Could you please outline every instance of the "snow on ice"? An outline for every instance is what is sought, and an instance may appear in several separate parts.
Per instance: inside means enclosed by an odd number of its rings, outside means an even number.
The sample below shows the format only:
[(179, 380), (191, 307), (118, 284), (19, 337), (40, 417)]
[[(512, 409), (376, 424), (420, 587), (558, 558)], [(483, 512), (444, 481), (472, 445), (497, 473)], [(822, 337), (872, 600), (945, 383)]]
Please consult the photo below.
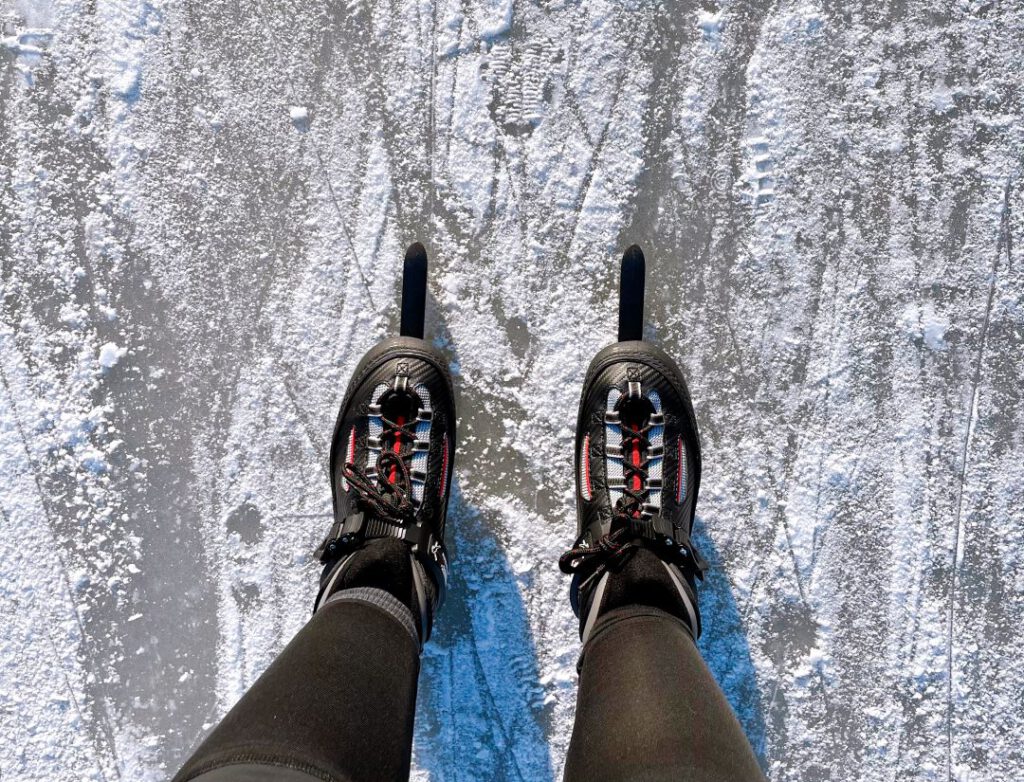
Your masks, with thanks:
[(706, 632), (699, 645), (773, 780), (1015, 780), (1024, 778), (1024, 659), (1021, 655), (1024, 464), (1022, 225), (1024, 9), (1017, 4), (727, 3), (691, 8), (599, 2), (276, 3), (12, 0), (0, 4), (0, 460), (6, 477), (0, 499), (0, 768), (6, 780), (164, 780), (308, 618), (331, 497), (325, 467), (335, 409), (358, 356), (394, 328), (403, 247), (420, 238), (432, 256), (427, 326), (458, 377), (460, 422), (450, 533), (454, 562), (449, 602), (424, 653), (414, 755), (415, 779), (559, 779), (573, 718), (578, 635), (556, 559), (573, 535), (572, 438), (578, 389), (590, 356), (614, 337), (617, 256), (635, 240), (649, 255), (647, 336), (678, 358), (689, 378), (706, 453), (696, 536), (713, 568), (701, 590)]

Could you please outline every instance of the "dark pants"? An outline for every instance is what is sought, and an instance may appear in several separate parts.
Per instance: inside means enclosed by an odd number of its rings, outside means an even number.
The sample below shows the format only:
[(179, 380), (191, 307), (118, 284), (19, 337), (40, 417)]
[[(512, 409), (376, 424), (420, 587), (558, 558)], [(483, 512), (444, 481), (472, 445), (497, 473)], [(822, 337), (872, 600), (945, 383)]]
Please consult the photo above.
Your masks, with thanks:
[[(406, 627), (382, 609), (357, 601), (324, 605), (209, 736), (175, 778), (175, 782), (309, 782), (314, 779), (329, 782), (393, 782), (408, 779), (419, 662), (417, 645)], [(737, 720), (681, 621), (655, 609), (632, 607), (611, 612), (600, 619), (583, 653), (575, 724), (565, 771), (566, 782), (646, 781), (753, 782), (764, 778)]]

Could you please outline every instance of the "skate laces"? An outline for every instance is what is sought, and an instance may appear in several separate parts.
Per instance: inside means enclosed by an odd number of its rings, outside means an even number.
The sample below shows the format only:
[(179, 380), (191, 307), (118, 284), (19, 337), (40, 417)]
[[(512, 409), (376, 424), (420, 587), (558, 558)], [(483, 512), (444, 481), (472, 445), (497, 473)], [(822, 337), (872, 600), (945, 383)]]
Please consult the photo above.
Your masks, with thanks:
[(413, 415), (407, 424), (400, 415), (396, 421), (381, 413), (382, 431), (380, 437), (382, 447), (375, 463), (375, 476), (371, 477), (365, 470), (352, 462), (344, 462), (343, 474), (350, 486), (357, 494), (361, 505), (379, 519), (400, 525), (413, 522), (415, 518), (415, 506), (412, 495), (412, 477), (408, 461), (412, 456), (417, 421)]
[(615, 503), (610, 531), (598, 539), (591, 545), (578, 545), (565, 552), (559, 559), (559, 566), (562, 573), (571, 574), (585, 567), (597, 567), (621, 558), (635, 539), (642, 537), (632, 523), (650, 514), (646, 508), (646, 501), (649, 497), (648, 472), (650, 441), (647, 434), (652, 427), (650, 423), (629, 425), (624, 421), (621, 426), (622, 437), (621, 444), (623, 456), (622, 462), (623, 482), (622, 494)]
[[(649, 451), (650, 441), (646, 435), (651, 428), (650, 423), (643, 426), (622, 427), (623, 471), (624, 484), (621, 497), (617, 500), (614, 512), (615, 517), (622, 520), (639, 519), (647, 512), (645, 507), (649, 494), (647, 466), (651, 459), (646, 455)], [(625, 458), (630, 453), (635, 455), (635, 459)]]

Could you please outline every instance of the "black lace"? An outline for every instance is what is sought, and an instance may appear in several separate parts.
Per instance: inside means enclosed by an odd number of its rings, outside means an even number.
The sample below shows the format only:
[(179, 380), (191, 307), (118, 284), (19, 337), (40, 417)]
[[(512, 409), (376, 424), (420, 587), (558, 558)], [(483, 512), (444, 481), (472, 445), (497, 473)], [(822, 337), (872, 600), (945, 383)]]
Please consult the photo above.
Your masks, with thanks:
[[(646, 468), (651, 459), (645, 458), (638, 464), (634, 464), (625, 458), (626, 451), (637, 447), (646, 454), (651, 443), (645, 435), (652, 427), (648, 424), (636, 430), (630, 429), (623, 429), (622, 441), (624, 482), (623, 495), (616, 503), (615, 516), (624, 519), (639, 518), (643, 515), (644, 507), (649, 496), (649, 490), (647, 486), (648, 472)], [(634, 477), (640, 477), (640, 490), (635, 490), (629, 487)]]
[[(566, 552), (559, 558), (559, 566), (562, 573), (571, 574), (583, 569), (594, 569), (601, 565), (621, 558), (630, 547), (632, 540), (640, 536), (629, 522), (644, 516), (644, 507), (649, 496), (649, 490), (647, 486), (649, 458), (645, 458), (635, 465), (626, 458), (627, 451), (637, 447), (645, 454), (649, 451), (650, 442), (646, 435), (652, 426), (648, 424), (637, 429), (622, 428), (623, 475), (624, 479), (623, 496), (616, 501), (610, 532), (599, 538), (591, 546), (577, 545)], [(636, 490), (630, 487), (634, 477), (640, 477), (640, 488)]]
[(628, 548), (630, 529), (626, 526), (620, 526), (599, 539), (591, 546), (578, 545), (565, 552), (559, 559), (559, 568), (563, 573), (572, 574), (578, 571), (595, 569), (601, 564), (620, 559)]
[[(357, 493), (359, 503), (363, 509), (371, 512), (376, 518), (400, 525), (413, 522), (415, 518), (415, 507), (412, 497), (411, 475), (408, 460), (412, 457), (415, 434), (416, 419), (401, 425), (381, 415), (382, 427), (380, 452), (376, 461), (376, 482), (361, 468), (351, 462), (343, 464), (343, 474), (352, 489)], [(396, 438), (400, 438), (400, 448), (398, 454), (388, 447), (389, 442), (393, 444)], [(393, 467), (396, 473), (395, 482), (390, 481), (387, 476)]]

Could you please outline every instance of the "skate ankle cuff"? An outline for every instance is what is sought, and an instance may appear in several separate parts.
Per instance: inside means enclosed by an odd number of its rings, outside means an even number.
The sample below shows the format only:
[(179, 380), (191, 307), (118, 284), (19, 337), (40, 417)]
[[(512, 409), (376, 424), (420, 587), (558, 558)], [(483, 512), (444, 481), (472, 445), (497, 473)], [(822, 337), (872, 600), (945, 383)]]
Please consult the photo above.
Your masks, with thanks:
[(689, 627), (692, 636), (699, 639), (701, 632), (701, 620), (693, 573), (687, 574), (678, 564), (666, 560), (657, 549), (634, 543), (617, 551), (617, 559), (604, 561), (591, 571), (575, 573), (570, 593), (571, 601), (574, 611), (580, 619), (580, 637), (584, 646), (606, 614), (621, 608), (637, 607), (661, 610), (677, 618)]
[(417, 648), (422, 649), (422, 642), (412, 613), (409, 608), (391, 593), (383, 589), (371, 587), (355, 587), (339, 590), (326, 599), (322, 605), (318, 608), (318, 612), (324, 610), (329, 606), (347, 602), (358, 602), (373, 606), (387, 614), (398, 622), (409, 634), (416, 644)]
[(326, 563), (317, 597), (314, 604), (314, 613), (321, 609), (336, 593), (352, 594), (355, 589), (371, 589), (385, 592), (400, 603), (412, 617), (418, 643), (422, 646), (430, 637), (435, 613), (438, 607), (438, 591), (437, 583), (419, 558), (401, 541), (395, 538), (372, 539)]
[(403, 525), (375, 518), (368, 513), (356, 512), (340, 520), (335, 520), (325, 539), (315, 551), (314, 557), (325, 564), (335, 560), (360, 548), (366, 541), (381, 538), (391, 538), (403, 541), (409, 546), (414, 559), (433, 583), (435, 590), (430, 608), (432, 614), (443, 602), (446, 595), (448, 570), (446, 549), (443, 542), (439, 540), (424, 522), (413, 521)]

